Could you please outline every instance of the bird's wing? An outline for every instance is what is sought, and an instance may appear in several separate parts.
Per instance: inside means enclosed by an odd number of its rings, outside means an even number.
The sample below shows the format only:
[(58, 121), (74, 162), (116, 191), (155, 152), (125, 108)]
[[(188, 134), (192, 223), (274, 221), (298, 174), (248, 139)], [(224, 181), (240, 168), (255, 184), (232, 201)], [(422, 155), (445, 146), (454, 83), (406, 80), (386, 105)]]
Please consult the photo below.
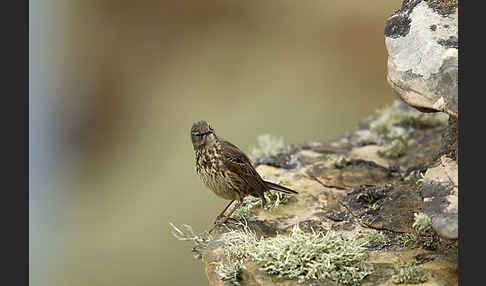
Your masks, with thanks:
[(227, 141), (222, 140), (222, 147), (225, 167), (226, 166), (231, 172), (236, 174), (251, 187), (256, 194), (262, 194), (266, 189), (265, 185), (262, 179), (251, 163), (249, 159), (238, 147)]

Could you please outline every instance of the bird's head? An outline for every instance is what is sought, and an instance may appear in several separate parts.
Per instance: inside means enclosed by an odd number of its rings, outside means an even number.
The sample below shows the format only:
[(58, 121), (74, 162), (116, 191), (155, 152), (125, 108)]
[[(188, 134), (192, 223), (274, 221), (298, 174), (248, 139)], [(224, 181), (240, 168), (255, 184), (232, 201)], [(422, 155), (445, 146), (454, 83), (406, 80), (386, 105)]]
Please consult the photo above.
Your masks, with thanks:
[(214, 131), (207, 121), (202, 120), (194, 123), (191, 128), (191, 138), (194, 149), (196, 149), (204, 146), (211, 145), (217, 139), (216, 135)]

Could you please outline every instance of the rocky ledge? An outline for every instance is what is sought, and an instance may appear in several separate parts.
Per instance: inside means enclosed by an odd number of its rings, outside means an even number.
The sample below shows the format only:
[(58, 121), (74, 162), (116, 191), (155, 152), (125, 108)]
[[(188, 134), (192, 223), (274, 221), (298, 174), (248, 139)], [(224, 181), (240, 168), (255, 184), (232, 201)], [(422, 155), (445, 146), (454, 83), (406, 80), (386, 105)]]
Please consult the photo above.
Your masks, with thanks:
[(285, 185), (300, 192), (294, 196), (268, 195), (268, 204), (263, 208), (257, 200), (248, 198), (234, 216), (241, 224), (231, 223), (217, 229), (216, 233), (195, 235), (190, 228), (174, 227), (176, 236), (181, 239), (193, 240), (197, 246), (192, 250), (204, 263), (210, 285), (386, 285), (402, 283), (422, 283), (426, 285), (457, 285), (457, 222), (452, 214), (457, 206), (457, 167), (442, 139), (449, 129), (449, 116), (443, 113), (422, 113), (400, 101), (396, 100), (392, 105), (363, 120), (356, 130), (328, 143), (313, 142), (300, 145), (286, 146), (273, 155), (263, 156), (256, 160), (257, 171), (268, 180)]

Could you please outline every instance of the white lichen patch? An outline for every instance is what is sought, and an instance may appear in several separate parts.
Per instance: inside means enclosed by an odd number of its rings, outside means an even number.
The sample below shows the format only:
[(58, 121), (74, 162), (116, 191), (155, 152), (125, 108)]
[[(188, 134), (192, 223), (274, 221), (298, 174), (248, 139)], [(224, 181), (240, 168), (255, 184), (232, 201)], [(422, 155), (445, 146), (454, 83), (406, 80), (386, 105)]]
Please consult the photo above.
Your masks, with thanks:
[(301, 282), (314, 279), (318, 280), (329, 279), (342, 284), (357, 284), (365, 277), (372, 272), (372, 265), (365, 262), (367, 255), (361, 241), (350, 239), (338, 232), (329, 229), (325, 234), (319, 233), (307, 233), (303, 231), (296, 225), (292, 230), (289, 236), (279, 236), (262, 240), (257, 247), (256, 252), (252, 255), (254, 259), (262, 263), (261, 270), (265, 271), (266, 273), (287, 279), (297, 278)]
[(258, 145), (251, 148), (249, 154), (250, 160), (254, 161), (259, 158), (268, 155), (275, 155), (285, 146), (283, 137), (277, 137), (267, 134), (258, 136), (257, 141)]
[(431, 219), (425, 213), (419, 212), (421, 213), (414, 213), (414, 222), (412, 226), (415, 230), (419, 231), (419, 232), (428, 230), (431, 227), (432, 223)]
[(238, 264), (229, 262), (231, 263), (222, 263), (217, 266), (215, 270), (215, 271), (219, 278), (223, 281), (229, 281), (231, 285), (240, 285), (239, 280), (240, 282), (240, 276), (242, 268), (242, 266)]

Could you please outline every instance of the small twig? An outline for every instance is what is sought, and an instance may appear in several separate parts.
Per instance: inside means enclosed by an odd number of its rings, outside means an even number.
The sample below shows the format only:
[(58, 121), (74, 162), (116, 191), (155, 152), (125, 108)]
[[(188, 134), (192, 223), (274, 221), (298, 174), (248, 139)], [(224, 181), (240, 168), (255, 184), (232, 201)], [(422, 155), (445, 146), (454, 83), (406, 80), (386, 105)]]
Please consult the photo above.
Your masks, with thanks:
[(335, 186), (331, 185), (327, 185), (323, 182), (317, 177), (310, 175), (306, 174), (304, 175), (308, 177), (313, 180), (314, 180), (324, 187), (327, 188), (333, 188), (341, 190), (347, 190), (350, 188)]

